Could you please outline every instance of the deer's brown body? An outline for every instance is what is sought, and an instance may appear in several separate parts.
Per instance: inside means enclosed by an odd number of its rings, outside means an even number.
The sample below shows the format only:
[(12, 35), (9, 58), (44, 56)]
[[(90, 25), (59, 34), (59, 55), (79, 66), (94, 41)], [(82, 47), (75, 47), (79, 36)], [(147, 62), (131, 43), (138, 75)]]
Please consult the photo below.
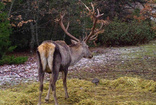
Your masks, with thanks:
[[(65, 91), (65, 96), (66, 98), (70, 97), (68, 95), (66, 83), (66, 77), (68, 72), (68, 68), (70, 65), (74, 65), (77, 62), (83, 57), (92, 58), (92, 55), (87, 45), (83, 42), (83, 44), (79, 42), (75, 43), (77, 44), (71, 44), (73, 45), (69, 46), (63, 41), (44, 41), (38, 48), (37, 52), (39, 60), (39, 81), (41, 82), (40, 87), (40, 92), (41, 90), (40, 97), (41, 97), (42, 92), (43, 90), (43, 86), (44, 74), (45, 72), (50, 73), (52, 78), (50, 80), (50, 84), (48, 92), (46, 99), (47, 100), (49, 100), (50, 90), (52, 86), (53, 96), (54, 94), (54, 99), (56, 103), (54, 104), (57, 104), (56, 93), (56, 88), (55, 84), (57, 80), (59, 72), (62, 72), (63, 76), (63, 83)], [(41, 102), (41, 98), (40, 98), (39, 99), (39, 103)]]
[[(76, 63), (82, 58), (84, 57), (87, 58), (92, 58), (93, 56), (89, 49), (87, 44), (86, 43), (91, 37), (96, 35), (97, 37), (97, 33), (101, 31), (101, 30), (94, 32), (97, 21), (99, 17), (103, 15), (98, 12), (97, 16), (95, 15), (95, 11), (92, 3), (93, 12), (88, 8), (87, 8), (94, 18), (93, 22), (93, 26), (91, 31), (89, 35), (82, 41), (81, 41), (72, 35), (67, 31), (69, 26), (69, 23), (66, 29), (64, 26), (63, 21), (63, 19), (64, 15), (60, 15), (60, 19), (58, 21), (65, 33), (73, 39), (75, 39), (72, 41), (72, 45), (68, 45), (63, 41), (45, 41), (40, 45), (38, 46), (37, 51), (38, 59), (39, 63), (38, 70), (40, 85), (40, 92), (38, 105), (41, 105), (41, 97), (43, 90), (43, 84), (44, 76), (45, 72), (50, 74), (50, 81), (48, 93), (45, 99), (47, 101), (49, 100), (50, 94), (50, 90), (52, 89), (54, 100), (56, 105), (58, 104), (56, 96), (56, 85), (55, 85), (60, 71), (61, 73), (62, 71), (63, 87), (64, 85), (65, 94), (65, 98), (66, 98), (70, 97), (68, 95), (66, 83), (66, 79), (68, 71), (68, 67), (75, 64)], [(85, 3), (84, 5), (86, 6)]]

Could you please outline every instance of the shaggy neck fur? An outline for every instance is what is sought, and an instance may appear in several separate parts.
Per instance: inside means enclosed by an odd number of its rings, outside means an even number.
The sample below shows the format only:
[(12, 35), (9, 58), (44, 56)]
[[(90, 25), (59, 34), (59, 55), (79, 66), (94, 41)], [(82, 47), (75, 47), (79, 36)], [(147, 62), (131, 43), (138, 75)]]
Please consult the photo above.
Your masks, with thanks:
[(83, 53), (83, 47), (82, 49), (81, 45), (74, 45), (76, 46), (72, 46), (70, 47), (71, 55), (71, 61), (70, 65), (74, 65), (76, 63), (82, 58), (83, 58), (84, 54)]

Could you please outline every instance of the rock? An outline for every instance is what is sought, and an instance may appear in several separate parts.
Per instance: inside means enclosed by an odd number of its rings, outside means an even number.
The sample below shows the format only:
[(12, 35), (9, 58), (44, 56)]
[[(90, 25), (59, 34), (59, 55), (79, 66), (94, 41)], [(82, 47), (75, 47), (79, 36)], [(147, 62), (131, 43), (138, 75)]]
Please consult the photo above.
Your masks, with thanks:
[(92, 83), (95, 83), (95, 85), (98, 85), (99, 81), (99, 79), (95, 78), (92, 80)]

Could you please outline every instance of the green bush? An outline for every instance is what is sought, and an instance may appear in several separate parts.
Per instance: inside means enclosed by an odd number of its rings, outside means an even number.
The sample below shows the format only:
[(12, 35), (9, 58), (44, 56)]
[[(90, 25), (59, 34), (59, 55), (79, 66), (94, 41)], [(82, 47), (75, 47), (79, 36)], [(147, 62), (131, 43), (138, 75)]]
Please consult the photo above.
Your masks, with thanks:
[(100, 44), (104, 44), (108, 46), (117, 46), (115, 45), (119, 46), (130, 45), (135, 45), (144, 43), (148, 42), (153, 39), (155, 35), (154, 32), (149, 24), (149, 22), (143, 21), (145, 22), (141, 22), (133, 21), (129, 23), (118, 21), (120, 20), (115, 19), (113, 22), (106, 27), (105, 28), (105, 32), (99, 36), (100, 42)]
[(5, 56), (1, 59), (3, 60), (0, 60), (0, 65), (9, 64), (21, 64), (27, 61), (28, 59), (28, 57), (22, 57), (24, 56), (19, 57), (11, 56)]
[(15, 47), (16, 46), (11, 46), (11, 42), (9, 38), (10, 37), (11, 29), (9, 20), (7, 19), (8, 17), (7, 16), (7, 12), (3, 11), (3, 10), (5, 7), (3, 3), (1, 1), (0, 4), (0, 61), (4, 55), (8, 52), (12, 51)]

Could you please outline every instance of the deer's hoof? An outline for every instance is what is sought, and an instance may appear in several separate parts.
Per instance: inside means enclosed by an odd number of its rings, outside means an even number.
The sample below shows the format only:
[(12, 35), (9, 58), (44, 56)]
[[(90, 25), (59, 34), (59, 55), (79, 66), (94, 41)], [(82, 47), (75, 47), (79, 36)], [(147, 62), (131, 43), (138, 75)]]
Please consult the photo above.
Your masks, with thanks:
[(45, 98), (45, 102), (48, 103), (49, 101), (50, 100)]
[(65, 99), (68, 99), (69, 97), (70, 96), (66, 96)]

